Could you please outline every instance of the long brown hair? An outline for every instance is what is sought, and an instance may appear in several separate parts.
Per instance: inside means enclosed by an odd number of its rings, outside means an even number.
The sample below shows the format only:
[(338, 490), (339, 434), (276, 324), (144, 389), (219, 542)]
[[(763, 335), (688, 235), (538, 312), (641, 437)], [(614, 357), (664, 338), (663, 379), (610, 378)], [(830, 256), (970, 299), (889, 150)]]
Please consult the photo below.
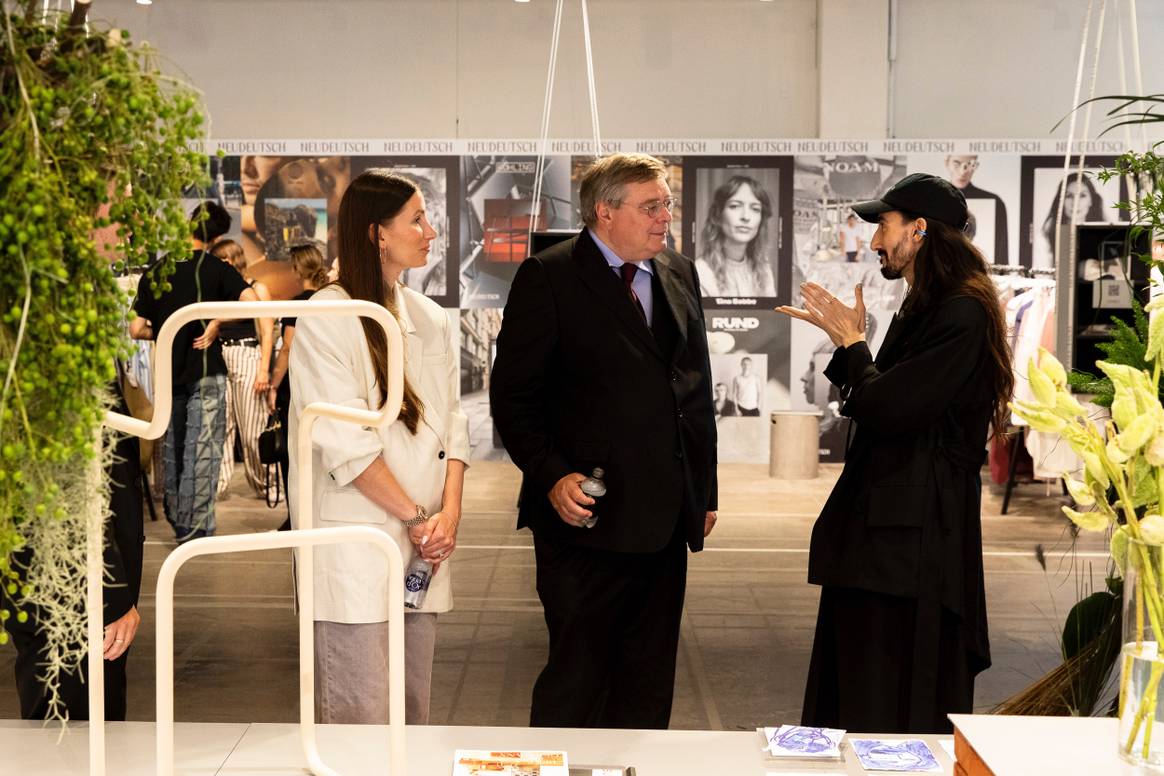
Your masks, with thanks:
[(242, 245), (230, 239), (219, 239), (209, 249), (209, 253), (230, 264), (241, 274), (245, 276), (247, 267), (247, 261)]
[(311, 284), (316, 290), (327, 284), (327, 271), (323, 254), (314, 243), (299, 243), (291, 246), (289, 253), (292, 267), (301, 280)]
[(769, 195), (756, 179), (745, 175), (734, 175), (714, 191), (701, 236), (704, 257), (713, 269), (717, 285), (722, 291), (727, 285), (727, 265), (723, 247), (725, 238), (722, 227), (723, 213), (731, 197), (746, 184), (762, 207), (757, 232), (745, 248), (745, 259), (757, 290), (772, 284), (770, 266), (767, 251), (769, 222), (773, 212)]
[[(927, 232), (913, 262), (914, 281), (902, 305), (902, 315), (913, 315), (930, 310), (941, 301), (954, 295), (969, 296), (980, 302), (987, 315), (988, 366), (994, 397), (992, 424), (994, 435), (1005, 434), (1008, 424), (1009, 410), (1007, 406), (1013, 395), (1014, 380), (1010, 347), (1006, 337), (1006, 323), (995, 285), (989, 275), (987, 262), (979, 251), (962, 232), (930, 218), (927, 222)], [(903, 222), (915, 220), (918, 216), (902, 213)]]
[[(418, 190), (412, 182), (385, 169), (368, 169), (350, 182), (339, 204), (337, 229), (339, 254), (342, 258), (337, 281), (350, 297), (383, 305), (399, 320), (394, 288), (389, 287), (383, 273), (378, 243), (368, 232), (377, 233), (380, 225), (394, 218)], [(379, 324), (368, 318), (360, 318), (373, 363), (376, 381), (380, 387), (379, 408), (385, 403), (388, 370), (386, 337)], [(415, 435), (423, 418), (423, 405), (405, 374), (400, 418), (411, 433)]]

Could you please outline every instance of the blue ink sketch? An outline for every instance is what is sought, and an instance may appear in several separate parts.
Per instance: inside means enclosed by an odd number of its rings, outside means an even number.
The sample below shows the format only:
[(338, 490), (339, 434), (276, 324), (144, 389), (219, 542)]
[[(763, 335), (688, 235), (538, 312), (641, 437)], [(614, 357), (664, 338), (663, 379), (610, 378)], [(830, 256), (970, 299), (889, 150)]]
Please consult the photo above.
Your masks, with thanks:
[(783, 749), (804, 754), (815, 754), (828, 751), (835, 747), (834, 743), (821, 728), (796, 726), (791, 728), (785, 732), (774, 737), (772, 742)]
[(915, 771), (923, 771), (940, 770), (940, 766), (928, 746), (919, 739), (895, 740), (855, 739), (851, 743), (863, 767), (868, 770)]

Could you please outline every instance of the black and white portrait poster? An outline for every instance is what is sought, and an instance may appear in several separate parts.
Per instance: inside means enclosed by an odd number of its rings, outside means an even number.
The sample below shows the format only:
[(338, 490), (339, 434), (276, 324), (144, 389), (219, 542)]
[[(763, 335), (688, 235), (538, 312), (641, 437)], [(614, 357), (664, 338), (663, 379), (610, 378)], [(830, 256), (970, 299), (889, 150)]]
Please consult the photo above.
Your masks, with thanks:
[(492, 421), (488, 392), (492, 366), (496, 353), (496, 339), (501, 327), (503, 311), (498, 308), (476, 308), (459, 310), (460, 348), (460, 380), (461, 406), (469, 421), (470, 460), (509, 460)]
[(990, 263), (1002, 265), (1017, 264), (1018, 215), (1013, 206), (1019, 201), (1021, 157), (1016, 155), (932, 154), (915, 154), (908, 157), (908, 173), (927, 173), (949, 180), (966, 198), (969, 218), (965, 233)]
[(409, 180), (416, 185), (423, 199), (428, 220), (438, 235), (432, 243), (429, 259), (425, 267), (407, 269), (400, 278), (406, 286), (427, 296), (445, 307), (456, 307), (458, 303), (456, 276), (456, 248), (459, 244), (460, 219), (449, 216), (456, 213), (459, 167), (456, 157), (358, 156), (352, 158), (353, 176), (371, 168), (387, 169)]
[(533, 200), (537, 158), (530, 156), (461, 156), (462, 201), (460, 211), (460, 305), (465, 308), (504, 307), (509, 287), (520, 263), (528, 256), (530, 225), (536, 231), (570, 229), (574, 224), (574, 208), (570, 196), (570, 156), (546, 157), (537, 219), (535, 224)]
[(709, 310), (706, 315), (715, 413), (718, 435), (718, 461), (725, 463), (768, 463), (770, 450), (769, 430), (771, 410), (789, 409), (789, 319), (781, 314), (766, 310)]
[[(1083, 174), (1078, 173), (1078, 156), (1070, 159), (1070, 171), (1064, 174), (1064, 158), (1051, 156), (1037, 157), (1030, 156), (1022, 158), (1021, 187), (1022, 223), (1026, 239), (1020, 241), (1021, 265), (1036, 268), (1055, 267), (1054, 246), (1062, 192), (1062, 215), (1059, 224), (1068, 228), (1071, 223), (1109, 223), (1126, 221), (1126, 216), (1115, 206), (1127, 198), (1123, 178), (1115, 177), (1104, 184), (1095, 173), (1105, 167), (1114, 167), (1115, 157), (1086, 157)], [(1064, 252), (1069, 241), (1065, 239), (1063, 245)]]
[(684, 188), (688, 202), (683, 214), (683, 238), (695, 260), (705, 305), (710, 307), (766, 308), (787, 298), (791, 275), (790, 253), (791, 221), (783, 213), (792, 199), (791, 157), (687, 157), (684, 167)]

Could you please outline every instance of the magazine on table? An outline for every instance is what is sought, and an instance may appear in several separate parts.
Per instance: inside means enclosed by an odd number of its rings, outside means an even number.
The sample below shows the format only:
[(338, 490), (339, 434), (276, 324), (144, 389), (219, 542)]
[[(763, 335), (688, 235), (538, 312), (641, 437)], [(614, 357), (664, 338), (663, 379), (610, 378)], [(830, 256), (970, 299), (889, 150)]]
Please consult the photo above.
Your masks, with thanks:
[(868, 771), (916, 772), (930, 772), (939, 773), (943, 771), (933, 752), (925, 742), (919, 739), (852, 739), (850, 743), (862, 767)]
[(453, 776), (571, 776), (565, 751), (475, 750), (456, 750), (454, 757)]

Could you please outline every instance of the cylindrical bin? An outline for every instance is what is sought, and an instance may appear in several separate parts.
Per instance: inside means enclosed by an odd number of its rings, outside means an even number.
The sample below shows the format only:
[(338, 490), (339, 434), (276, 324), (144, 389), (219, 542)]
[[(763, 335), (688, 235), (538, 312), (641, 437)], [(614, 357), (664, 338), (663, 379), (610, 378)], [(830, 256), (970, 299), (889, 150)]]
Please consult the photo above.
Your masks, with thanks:
[(819, 426), (822, 413), (818, 411), (772, 411), (771, 416), (770, 453), (769, 473), (771, 478), (786, 479), (815, 479), (818, 475), (819, 451)]

